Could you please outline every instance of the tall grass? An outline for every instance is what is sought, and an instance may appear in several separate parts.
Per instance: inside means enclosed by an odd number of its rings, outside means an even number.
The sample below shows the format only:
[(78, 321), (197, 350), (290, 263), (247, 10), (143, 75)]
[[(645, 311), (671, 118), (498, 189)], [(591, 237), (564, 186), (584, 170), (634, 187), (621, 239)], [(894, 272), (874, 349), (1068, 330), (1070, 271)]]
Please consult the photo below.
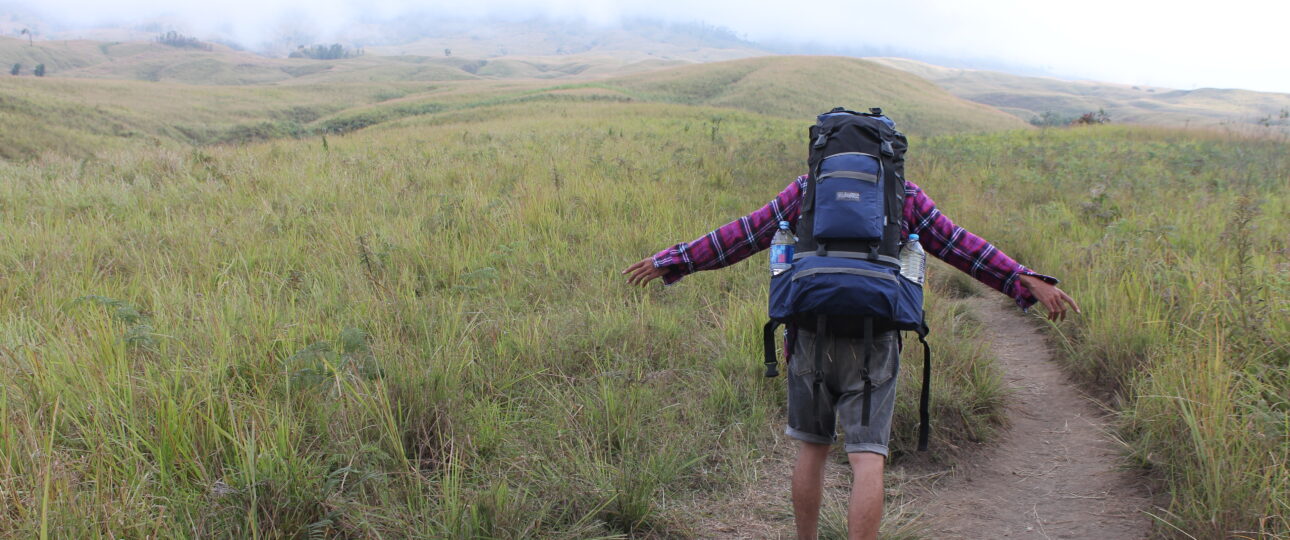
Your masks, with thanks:
[[(801, 171), (797, 124), (728, 110), (618, 103), (530, 102), (410, 119), (318, 143), (288, 140), (243, 147), (128, 149), (85, 160), (49, 155), (36, 161), (0, 164), (0, 397), (0, 535), (70, 537), (528, 537), (695, 536), (693, 494), (737, 487), (781, 419), (782, 381), (761, 378), (758, 346), (766, 292), (765, 268), (756, 261), (667, 288), (631, 289), (617, 270), (671, 241), (690, 238), (764, 203)], [(943, 372), (980, 374), (964, 383), (942, 375), (936, 411), (946, 425), (989, 426), (991, 396), (962, 385), (996, 388), (983, 354), (944, 332)], [(907, 452), (913, 432), (913, 391), (905, 394), (895, 451)], [(985, 433), (937, 430), (938, 448)], [(935, 307), (936, 317), (958, 318), (951, 308)]]
[(937, 138), (921, 145), (925, 152), (909, 174), (955, 201), (955, 213), (982, 225), (980, 231), (1013, 249), (1020, 260), (1061, 277), (1084, 309), (1084, 315), (1052, 328), (1072, 368), (1123, 410), (1123, 435), (1136, 461), (1161, 471), (1170, 499), (1157, 515), (1161, 535), (1184, 537), (1281, 537), (1290, 533), (1290, 421), (1290, 284), (1288, 278), (1290, 148), (1282, 141), (1173, 130), (1105, 127), (972, 137)]

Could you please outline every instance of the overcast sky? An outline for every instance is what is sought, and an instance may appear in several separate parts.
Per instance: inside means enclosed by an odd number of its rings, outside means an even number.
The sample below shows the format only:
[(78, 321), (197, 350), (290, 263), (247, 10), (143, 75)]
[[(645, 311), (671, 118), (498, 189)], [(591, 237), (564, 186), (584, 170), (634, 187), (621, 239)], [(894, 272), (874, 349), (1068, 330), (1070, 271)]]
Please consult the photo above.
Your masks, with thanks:
[(758, 1), (752, 0), (457, 0), (452, 2), (395, 0), (205, 0), (200, 2), (149, 0), (19, 0), (16, 5), (51, 20), (78, 27), (167, 15), (179, 18), (195, 32), (216, 32), (248, 42), (261, 41), (287, 23), (304, 24), (323, 41), (359, 19), (388, 19), (413, 10), (476, 17), (502, 14), (519, 17), (542, 15), (559, 19), (584, 19), (594, 24), (611, 25), (623, 19), (645, 17), (677, 22), (701, 22), (726, 27), (753, 41), (785, 43), (800, 42), (853, 50), (885, 48), (928, 56), (1026, 67), (1065, 77), (1189, 89), (1200, 87), (1239, 88), (1290, 93), (1290, 0), (1230, 0), (1215, 3), (1190, 0), (1090, 0), (1074, 1), (1016, 0)]

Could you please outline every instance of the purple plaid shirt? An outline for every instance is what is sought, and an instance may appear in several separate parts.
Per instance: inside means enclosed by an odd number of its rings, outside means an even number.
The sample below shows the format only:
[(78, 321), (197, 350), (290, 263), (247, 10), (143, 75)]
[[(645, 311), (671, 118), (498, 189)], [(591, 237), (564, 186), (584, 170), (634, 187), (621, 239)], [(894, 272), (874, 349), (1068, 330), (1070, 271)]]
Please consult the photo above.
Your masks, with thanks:
[[(928, 253), (963, 271), (984, 284), (1013, 298), (1019, 307), (1026, 309), (1037, 300), (1017, 278), (1022, 275), (1031, 275), (1053, 284), (1059, 280), (1029, 270), (986, 241), (954, 223), (937, 209), (935, 203), (914, 183), (906, 181), (906, 193), (903, 217), (902, 238), (912, 233), (919, 234), (919, 242)], [(671, 284), (694, 272), (722, 268), (738, 262), (768, 247), (780, 221), (787, 221), (795, 227), (800, 214), (801, 199), (806, 187), (807, 176), (801, 176), (791, 183), (771, 202), (755, 212), (731, 222), (691, 242), (677, 244), (654, 255), (653, 259), (655, 267), (665, 269), (664, 283)]]

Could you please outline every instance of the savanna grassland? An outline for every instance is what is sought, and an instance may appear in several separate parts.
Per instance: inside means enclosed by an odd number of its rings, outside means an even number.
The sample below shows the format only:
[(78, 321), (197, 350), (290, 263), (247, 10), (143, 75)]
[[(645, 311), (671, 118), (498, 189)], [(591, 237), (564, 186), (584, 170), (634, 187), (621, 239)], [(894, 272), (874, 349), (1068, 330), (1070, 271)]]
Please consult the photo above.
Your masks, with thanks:
[[(766, 284), (763, 258), (666, 287), (628, 288), (618, 270), (673, 242), (688, 240), (765, 203), (804, 167), (804, 107), (882, 105), (915, 136), (908, 175), (944, 204), (946, 213), (1040, 271), (1058, 275), (1084, 308), (1084, 315), (1051, 328), (1073, 371), (1124, 413), (1122, 436), (1135, 463), (1157, 470), (1165, 491), (1156, 531), (1165, 538), (1286, 535), (1290, 401), (1287, 371), (1287, 142), (1202, 132), (1120, 127), (1033, 131), (1011, 116), (958, 99), (909, 75), (850, 59), (751, 59), (553, 86), (550, 81), (395, 82), (233, 87), (64, 79), (3, 81), (0, 99), (60, 108), (52, 116), (1, 109), (31, 129), (3, 131), (0, 140), (22, 147), (0, 163), (0, 533), (13, 537), (694, 537), (706, 501), (757, 480), (757, 460), (782, 423), (783, 381), (762, 378), (759, 352)], [(990, 440), (1007, 396), (976, 332), (980, 324), (957, 298), (970, 288), (948, 270), (937, 269), (928, 302), (935, 349), (933, 460), (952, 462), (965, 442)], [(917, 394), (906, 391), (898, 404), (893, 453), (898, 461), (912, 451)], [(795, 90), (820, 72), (841, 72), (837, 89)], [(125, 135), (78, 116), (93, 110), (126, 123)], [(910, 346), (905, 388), (916, 388), (921, 352)], [(246, 127), (269, 126), (252, 136), (224, 136)], [(200, 138), (175, 126), (209, 126)]]
[[(1065, 288), (1076, 292), (1085, 314), (1053, 330), (1073, 371), (1083, 377), (1091, 391), (1123, 410), (1121, 436), (1135, 461), (1160, 473), (1169, 502), (1156, 517), (1160, 534), (1199, 538), (1278, 538), (1290, 533), (1290, 314), (1290, 155), (1286, 140), (1153, 128), (1102, 127), (929, 140), (915, 169), (921, 178), (944, 179), (935, 189), (964, 209), (955, 211), (1036, 268), (1048, 269), (1065, 277)], [(991, 220), (982, 212), (1005, 208), (1015, 219)]]

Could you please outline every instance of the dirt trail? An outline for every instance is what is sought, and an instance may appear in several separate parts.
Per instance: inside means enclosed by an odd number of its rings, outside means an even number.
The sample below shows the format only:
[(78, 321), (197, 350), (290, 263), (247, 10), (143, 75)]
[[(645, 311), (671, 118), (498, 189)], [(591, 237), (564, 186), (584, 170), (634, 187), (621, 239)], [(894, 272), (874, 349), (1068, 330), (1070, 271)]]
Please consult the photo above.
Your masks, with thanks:
[[(983, 338), (990, 342), (1011, 395), (1007, 412), (1010, 426), (996, 440), (973, 451), (956, 470), (927, 470), (927, 465), (896, 466), (887, 471), (887, 532), (912, 519), (919, 536), (931, 539), (1065, 539), (1132, 540), (1148, 537), (1151, 522), (1143, 512), (1150, 509), (1151, 500), (1142, 477), (1123, 469), (1118, 445), (1107, 435), (1107, 417), (1092, 400), (1081, 394), (1057, 364), (1041, 331), (1011, 305), (992, 298), (974, 298), (971, 305), (984, 324)], [(719, 501), (703, 501), (709, 515), (693, 528), (703, 538), (790, 538), (792, 534), (789, 476), (796, 443), (780, 435), (762, 462), (754, 466), (759, 478), (745, 492)], [(850, 473), (845, 461), (836, 454), (826, 469), (824, 522), (832, 521), (834, 530), (841, 529)]]
[(929, 528), (931, 538), (1119, 539), (1147, 538), (1151, 522), (1144, 512), (1151, 502), (1143, 481), (1137, 474), (1122, 469), (1119, 448), (1107, 434), (1107, 416), (1088, 398), (1080, 393), (1053, 359), (1044, 336), (1017, 309), (993, 299), (972, 299), (974, 309), (985, 324), (983, 337), (991, 343), (1007, 385), (1013, 393), (1007, 410), (1010, 426), (998, 440), (967, 460), (967, 464), (940, 479), (916, 505), (924, 512), (921, 523)]

